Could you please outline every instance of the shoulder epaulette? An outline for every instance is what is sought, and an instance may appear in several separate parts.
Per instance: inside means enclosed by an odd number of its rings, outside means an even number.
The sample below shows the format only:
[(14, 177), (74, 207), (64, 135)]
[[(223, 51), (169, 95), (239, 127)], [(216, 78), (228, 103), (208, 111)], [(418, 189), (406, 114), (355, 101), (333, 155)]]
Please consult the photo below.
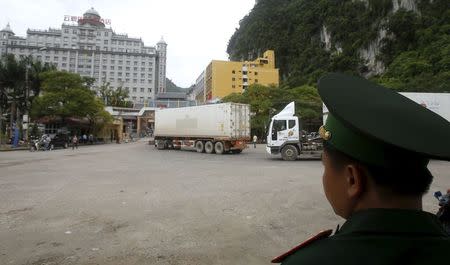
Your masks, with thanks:
[(275, 258), (270, 262), (274, 263), (280, 263), (284, 261), (287, 257), (293, 254), (299, 250), (317, 241), (322, 239), (327, 238), (331, 235), (333, 230), (329, 229), (329, 230), (322, 231), (316, 235), (312, 237), (311, 237), (299, 245), (295, 247), (283, 254)]

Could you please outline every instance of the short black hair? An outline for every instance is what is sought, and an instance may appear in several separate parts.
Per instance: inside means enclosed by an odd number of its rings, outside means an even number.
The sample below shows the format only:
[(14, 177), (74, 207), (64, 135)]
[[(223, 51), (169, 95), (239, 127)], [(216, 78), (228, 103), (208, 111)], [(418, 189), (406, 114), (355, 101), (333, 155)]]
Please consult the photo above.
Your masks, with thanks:
[[(406, 163), (402, 163), (402, 159), (394, 154), (390, 154), (393, 166), (385, 167), (375, 166), (358, 160), (338, 150), (328, 143), (324, 141), (324, 150), (331, 161), (332, 166), (339, 169), (348, 164), (358, 164), (364, 168), (365, 168), (369, 176), (377, 185), (386, 189), (390, 192), (397, 195), (412, 196), (421, 196), (427, 192), (433, 179), (433, 176), (426, 165), (413, 165)], [(399, 161), (395, 161), (396, 158)]]

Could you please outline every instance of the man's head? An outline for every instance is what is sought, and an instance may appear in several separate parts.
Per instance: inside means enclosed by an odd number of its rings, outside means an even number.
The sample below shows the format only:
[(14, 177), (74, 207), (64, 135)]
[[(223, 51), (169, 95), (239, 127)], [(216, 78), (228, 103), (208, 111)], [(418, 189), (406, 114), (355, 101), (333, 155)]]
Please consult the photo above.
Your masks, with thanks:
[(334, 210), (336, 214), (344, 218), (348, 217), (355, 211), (367, 208), (405, 208), (420, 209), (422, 195), (427, 192), (432, 181), (433, 177), (425, 166), (415, 167), (416, 166), (385, 168), (366, 164), (368, 163), (361, 162), (339, 151), (330, 144), (325, 143), (324, 150), (322, 157), (322, 162), (324, 166), (323, 181), (323, 187), (327, 198)]
[[(430, 159), (450, 160), (450, 148), (448, 138), (450, 134), (450, 123), (442, 117), (392, 90), (360, 78), (341, 74), (330, 74), (320, 79), (318, 86), (320, 95), (329, 112), (325, 123), (319, 132), (324, 141), (323, 161), (325, 168), (323, 179), (325, 194), (336, 213), (345, 218), (358, 210), (368, 208), (406, 208), (421, 209), (421, 196), (428, 190), (433, 177), (427, 168)], [(434, 137), (427, 137), (432, 130)]]

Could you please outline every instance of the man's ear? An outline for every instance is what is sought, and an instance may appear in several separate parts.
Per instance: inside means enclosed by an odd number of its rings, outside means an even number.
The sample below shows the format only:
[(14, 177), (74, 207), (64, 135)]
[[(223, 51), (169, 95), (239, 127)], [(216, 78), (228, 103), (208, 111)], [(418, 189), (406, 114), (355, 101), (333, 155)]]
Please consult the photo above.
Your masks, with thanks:
[(345, 167), (345, 177), (347, 189), (347, 194), (349, 198), (358, 198), (365, 189), (366, 183), (366, 177), (363, 170), (358, 166), (353, 164), (350, 164)]

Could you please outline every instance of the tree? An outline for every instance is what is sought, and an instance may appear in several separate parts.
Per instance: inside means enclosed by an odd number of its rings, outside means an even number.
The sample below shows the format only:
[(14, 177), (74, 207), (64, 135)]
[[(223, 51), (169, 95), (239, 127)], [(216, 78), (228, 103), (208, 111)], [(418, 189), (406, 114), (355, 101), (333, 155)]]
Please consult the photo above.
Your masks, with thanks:
[(117, 89), (113, 89), (110, 87), (110, 83), (108, 82), (109, 83), (105, 83), (98, 89), (99, 95), (99, 97), (103, 100), (104, 104), (108, 106), (119, 107), (130, 107), (134, 104), (130, 101), (128, 101), (129, 95), (129, 91), (122, 88), (123, 87), (118, 87)]
[(311, 130), (317, 130), (322, 123), (322, 104), (316, 88), (311, 86), (303, 86), (290, 89), (286, 87), (282, 88), (270, 87), (255, 84), (251, 86), (241, 94), (237, 93), (230, 94), (221, 101), (249, 104), (252, 115), (251, 120), (252, 135), (255, 134), (259, 137), (265, 138), (266, 131), (271, 117), (283, 109), (290, 102), (294, 101), (296, 106), (296, 114), (302, 121), (304, 129)]
[(103, 103), (96, 97), (94, 92), (90, 88), (91, 82), (77, 74), (57, 71), (52, 71), (41, 74), (42, 80), (42, 94), (33, 101), (32, 112), (33, 118), (49, 117), (65, 119), (69, 118), (88, 119), (92, 129), (110, 121), (111, 119), (110, 115), (105, 112)]

